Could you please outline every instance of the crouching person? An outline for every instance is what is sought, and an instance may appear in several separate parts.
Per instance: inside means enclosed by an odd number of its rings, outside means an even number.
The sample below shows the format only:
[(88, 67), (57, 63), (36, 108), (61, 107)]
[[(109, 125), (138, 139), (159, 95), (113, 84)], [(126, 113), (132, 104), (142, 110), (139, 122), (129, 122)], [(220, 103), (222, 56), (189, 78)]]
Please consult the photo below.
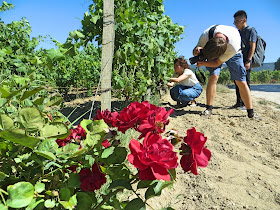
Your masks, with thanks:
[(177, 102), (177, 108), (187, 106), (190, 102), (190, 106), (195, 106), (197, 105), (195, 99), (199, 97), (201, 94), (203, 89), (195, 75), (190, 69), (188, 64), (186, 60), (182, 57), (180, 57), (174, 60), (174, 69), (175, 71), (172, 78), (171, 77), (169, 81), (166, 85), (173, 88), (170, 90), (170, 94), (172, 99)]

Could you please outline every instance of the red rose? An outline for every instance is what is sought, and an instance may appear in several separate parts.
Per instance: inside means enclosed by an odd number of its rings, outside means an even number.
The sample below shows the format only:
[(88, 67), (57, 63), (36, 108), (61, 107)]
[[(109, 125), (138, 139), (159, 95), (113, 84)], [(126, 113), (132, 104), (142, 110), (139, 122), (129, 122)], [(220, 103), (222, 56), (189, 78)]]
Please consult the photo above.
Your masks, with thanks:
[(111, 145), (111, 144), (108, 140), (107, 138), (106, 140), (105, 140), (101, 143), (103, 147), (104, 146), (106, 148), (110, 147)]
[(157, 107), (153, 114), (150, 115), (147, 120), (145, 120), (141, 121), (141, 122), (137, 129), (141, 134), (139, 137), (139, 139), (143, 137), (149, 132), (159, 133), (163, 133), (165, 130), (166, 125), (170, 124), (169, 123), (169, 120), (166, 118), (170, 117), (168, 116), (174, 112), (173, 108), (168, 111), (166, 111), (166, 109), (162, 107)]
[(75, 130), (77, 131), (77, 135), (78, 135), (84, 138), (85, 140), (86, 136), (86, 130), (85, 132), (84, 128), (81, 128), (83, 127), (79, 124), (77, 128)]
[(175, 169), (178, 165), (177, 161), (178, 159), (176, 152), (173, 152), (173, 145), (166, 139), (162, 139), (161, 135), (152, 133), (148, 133), (145, 137), (143, 144), (134, 139), (132, 139), (129, 145), (131, 152), (128, 156), (129, 162), (133, 164), (137, 168), (139, 169), (139, 178), (142, 180), (153, 180), (158, 179), (170, 181), (171, 179), (167, 169)]
[(99, 166), (95, 163), (94, 163), (92, 167), (92, 170), (88, 169), (82, 169), (79, 174), (80, 178), (81, 185), (79, 186), (81, 187), (83, 191), (88, 191), (92, 192), (95, 190), (96, 190), (100, 189), (103, 184), (106, 183), (106, 179), (105, 174), (103, 174), (100, 170)]
[(116, 127), (117, 121), (118, 123), (117, 116), (120, 114), (117, 112), (112, 112), (114, 113), (110, 112), (107, 108), (105, 111), (102, 111), (98, 110), (97, 112), (97, 116), (94, 117), (94, 120), (99, 120), (103, 119), (105, 123), (109, 125), (111, 127)]
[(207, 139), (202, 133), (198, 132), (197, 133), (194, 127), (192, 129), (187, 130), (187, 135), (184, 139), (184, 145), (183, 143), (180, 149), (181, 150), (183, 155), (180, 161), (181, 166), (185, 172), (186, 172), (190, 170), (193, 174), (198, 175), (197, 169), (198, 165), (200, 167), (206, 167), (211, 157), (211, 152), (207, 149), (204, 146), (205, 143)]

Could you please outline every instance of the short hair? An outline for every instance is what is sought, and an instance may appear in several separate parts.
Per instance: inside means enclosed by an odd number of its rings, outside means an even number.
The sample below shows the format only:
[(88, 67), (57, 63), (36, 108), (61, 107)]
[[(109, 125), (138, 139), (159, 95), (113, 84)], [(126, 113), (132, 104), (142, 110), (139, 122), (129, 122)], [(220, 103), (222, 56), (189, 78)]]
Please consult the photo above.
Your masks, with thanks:
[(227, 45), (226, 40), (220, 37), (214, 37), (216, 38), (212, 38), (208, 41), (203, 49), (203, 56), (209, 60), (212, 60), (218, 58), (223, 54), (224, 54), (227, 48)]
[(188, 68), (189, 70), (189, 64), (188, 66), (187, 60), (185, 60), (183, 56), (181, 56), (177, 58), (174, 60), (174, 65), (177, 64), (175, 65), (179, 65), (185, 69)]
[(245, 11), (244, 10), (240, 10), (238, 11), (234, 14), (234, 18), (241, 16), (242, 16), (242, 17), (247, 19), (247, 15)]

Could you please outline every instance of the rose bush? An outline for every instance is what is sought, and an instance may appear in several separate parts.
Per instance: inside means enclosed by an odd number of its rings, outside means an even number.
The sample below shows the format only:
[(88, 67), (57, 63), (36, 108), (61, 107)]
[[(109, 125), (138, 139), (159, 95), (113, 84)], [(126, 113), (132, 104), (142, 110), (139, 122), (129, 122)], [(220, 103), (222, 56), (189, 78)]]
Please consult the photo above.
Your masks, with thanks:
[[(40, 111), (34, 107), (25, 109), (12, 116), (5, 114), (0, 114), (0, 150), (1, 154), (0, 181), (1, 209), (15, 208), (38, 209), (117, 209), (144, 208), (149, 204), (148, 200), (155, 196), (160, 196), (162, 190), (176, 181), (176, 169), (180, 164), (185, 172), (190, 171), (197, 175), (197, 167), (206, 167), (211, 157), (211, 152), (205, 148), (206, 137), (202, 133), (196, 132), (195, 128), (188, 130), (184, 141), (174, 141), (169, 137), (164, 137), (165, 128), (169, 121), (168, 116), (173, 113), (173, 109), (167, 110), (162, 107), (158, 107), (146, 101), (141, 103), (135, 101), (119, 112), (99, 111), (93, 120), (83, 120), (78, 126), (68, 128), (62, 119), (60, 114), (51, 114)], [(136, 137), (127, 142), (122, 139), (128, 129), (135, 130)], [(131, 200), (127, 200), (120, 196), (125, 189), (137, 196)], [(143, 196), (139, 196), (139, 191), (145, 192)], [(25, 189), (26, 193), (20, 194), (21, 189)], [(182, 139), (177, 132), (175, 138)], [(175, 143), (179, 144), (178, 149), (174, 148)], [(183, 155), (179, 164), (179, 154)], [(27, 202), (22, 203), (22, 199)]]

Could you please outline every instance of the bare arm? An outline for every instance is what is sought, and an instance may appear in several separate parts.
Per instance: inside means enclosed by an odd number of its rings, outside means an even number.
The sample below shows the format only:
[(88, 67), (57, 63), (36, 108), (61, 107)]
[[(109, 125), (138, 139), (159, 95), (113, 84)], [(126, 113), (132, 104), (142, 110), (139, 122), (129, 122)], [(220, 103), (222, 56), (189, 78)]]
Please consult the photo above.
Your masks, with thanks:
[(223, 62), (218, 58), (217, 59), (208, 61), (198, 61), (197, 63), (197, 67), (205, 66), (208, 67), (216, 67), (220, 66)]
[(170, 82), (180, 82), (186, 79), (192, 75), (187, 75), (183, 74), (181, 75), (177, 78), (170, 78)]
[[(247, 60), (252, 60), (253, 55), (255, 51), (256, 45), (256, 43), (251, 41), (250, 42), (250, 48)], [(251, 65), (251, 62), (247, 63), (245, 63), (245, 66), (246, 70), (249, 70)]]

